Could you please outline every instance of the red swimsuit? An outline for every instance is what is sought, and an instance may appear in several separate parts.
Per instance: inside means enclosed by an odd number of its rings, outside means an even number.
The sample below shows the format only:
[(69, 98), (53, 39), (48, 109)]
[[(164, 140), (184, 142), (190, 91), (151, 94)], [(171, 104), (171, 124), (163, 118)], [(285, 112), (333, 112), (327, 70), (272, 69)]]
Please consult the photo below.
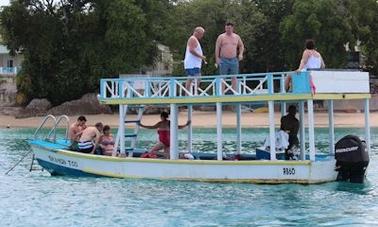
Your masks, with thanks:
[(170, 146), (170, 130), (168, 129), (158, 129), (157, 132), (159, 136), (159, 141), (163, 144), (168, 147)]

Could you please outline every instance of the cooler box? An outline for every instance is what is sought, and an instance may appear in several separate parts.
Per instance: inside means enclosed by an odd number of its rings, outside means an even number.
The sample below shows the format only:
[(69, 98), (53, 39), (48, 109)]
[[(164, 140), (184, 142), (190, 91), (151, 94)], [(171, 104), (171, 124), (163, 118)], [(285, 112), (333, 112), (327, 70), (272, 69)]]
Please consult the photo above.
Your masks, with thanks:
[(299, 72), (292, 75), (292, 93), (302, 94), (303, 93), (311, 93), (310, 80), (310, 74), (307, 72)]
[[(265, 150), (262, 148), (256, 148), (256, 160), (270, 160), (270, 152)], [(276, 156), (277, 160), (285, 160), (285, 152), (283, 151), (276, 151)]]

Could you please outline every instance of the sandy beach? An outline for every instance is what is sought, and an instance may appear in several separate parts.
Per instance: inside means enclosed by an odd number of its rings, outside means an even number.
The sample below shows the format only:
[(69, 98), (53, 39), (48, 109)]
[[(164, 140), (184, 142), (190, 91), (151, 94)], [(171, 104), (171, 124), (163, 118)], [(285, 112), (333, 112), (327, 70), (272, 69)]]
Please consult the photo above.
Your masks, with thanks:
[[(8, 127), (13, 128), (34, 128), (38, 127), (43, 117), (36, 117), (20, 119), (17, 119), (13, 116), (0, 115), (0, 128), (4, 128)], [(335, 113), (335, 123), (336, 127), (341, 127), (360, 128), (364, 126), (364, 113)], [(242, 117), (241, 121), (244, 128), (264, 127), (268, 126), (268, 113), (257, 113), (248, 112), (242, 113)], [(215, 112), (201, 111), (194, 111), (192, 123), (194, 127), (212, 128), (216, 126), (216, 116)], [(104, 124), (108, 124), (112, 127), (118, 127), (118, 114), (100, 114), (98, 115), (86, 115), (88, 121), (86, 125), (93, 125), (97, 122), (103, 122)], [(236, 119), (235, 113), (225, 111), (223, 114), (223, 123), (224, 127), (235, 127)], [(328, 113), (315, 113), (315, 123), (316, 127), (328, 127)], [(144, 124), (149, 125), (156, 123), (159, 119), (159, 115), (144, 115), (142, 120)], [(370, 121), (371, 127), (378, 127), (378, 112), (370, 113)], [(187, 117), (187, 112), (180, 112), (179, 119), (179, 124), (185, 124)], [(275, 113), (276, 127), (278, 127), (280, 123), (280, 113)], [(70, 116), (70, 121), (74, 122), (78, 116)], [(136, 115), (127, 115), (131, 119), (135, 119)], [(306, 121), (307, 123), (307, 116), (305, 116)]]

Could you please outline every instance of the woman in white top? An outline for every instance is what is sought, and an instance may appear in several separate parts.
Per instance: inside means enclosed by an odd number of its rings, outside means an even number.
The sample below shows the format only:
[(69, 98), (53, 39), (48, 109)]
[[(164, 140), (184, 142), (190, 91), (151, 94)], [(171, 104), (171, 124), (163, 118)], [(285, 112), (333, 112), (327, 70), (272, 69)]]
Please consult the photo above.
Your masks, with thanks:
[[(325, 65), (322, 57), (319, 52), (315, 50), (315, 45), (314, 40), (310, 39), (307, 39), (305, 43), (306, 48), (302, 54), (302, 58), (300, 62), (299, 68), (296, 70), (297, 72), (306, 71), (309, 69), (318, 69), (325, 68)], [(285, 83), (285, 87), (288, 91), (291, 86), (291, 76), (289, 75), (286, 80)]]
[(309, 69), (316, 69), (325, 68), (325, 65), (321, 55), (320, 54), (320, 53), (315, 50), (315, 44), (313, 40), (312, 39), (308, 39), (307, 41), (306, 39), (306, 48), (303, 53), (302, 58), (300, 62), (299, 69), (298, 67), (297, 71), (301, 71)]

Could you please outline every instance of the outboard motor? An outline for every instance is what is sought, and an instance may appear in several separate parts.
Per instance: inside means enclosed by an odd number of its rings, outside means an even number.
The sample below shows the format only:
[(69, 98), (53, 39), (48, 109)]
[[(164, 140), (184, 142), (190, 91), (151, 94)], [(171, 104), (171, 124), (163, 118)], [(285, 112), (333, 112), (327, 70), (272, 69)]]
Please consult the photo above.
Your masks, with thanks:
[(364, 183), (366, 169), (369, 163), (369, 156), (365, 141), (361, 141), (359, 137), (352, 135), (347, 135), (338, 141), (335, 145), (336, 172), (338, 171), (337, 181), (346, 181), (354, 183)]

